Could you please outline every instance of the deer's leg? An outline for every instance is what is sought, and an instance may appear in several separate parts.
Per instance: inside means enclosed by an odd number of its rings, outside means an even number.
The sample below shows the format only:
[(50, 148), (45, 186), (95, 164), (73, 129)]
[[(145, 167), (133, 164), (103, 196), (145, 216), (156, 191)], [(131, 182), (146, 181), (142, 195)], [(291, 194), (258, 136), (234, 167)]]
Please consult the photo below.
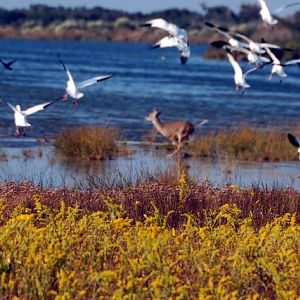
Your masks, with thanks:
[(170, 156), (172, 157), (180, 151), (183, 147), (182, 142), (183, 136), (179, 135), (177, 135), (177, 141), (178, 139), (177, 147), (172, 153)]
[(175, 136), (171, 136), (170, 139), (170, 140), (172, 144), (172, 145), (177, 146), (177, 141)]

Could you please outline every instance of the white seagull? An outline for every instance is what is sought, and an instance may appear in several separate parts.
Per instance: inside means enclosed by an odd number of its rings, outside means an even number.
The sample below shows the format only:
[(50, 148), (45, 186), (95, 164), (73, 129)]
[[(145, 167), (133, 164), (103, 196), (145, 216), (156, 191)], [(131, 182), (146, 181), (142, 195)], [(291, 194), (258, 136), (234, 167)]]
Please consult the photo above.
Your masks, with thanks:
[(290, 60), (282, 63), (270, 49), (266, 47), (267, 48), (265, 48), (268, 54), (272, 61), (272, 65), (273, 64), (269, 78), (270, 81), (275, 73), (276, 74), (280, 77), (280, 82), (282, 82), (282, 79), (287, 77), (287, 75), (284, 69), (284, 67), (289, 66), (291, 66), (295, 64), (299, 64), (300, 63), (300, 59), (299, 58)]
[(154, 44), (152, 48), (156, 48), (175, 47), (179, 50), (180, 54), (181, 63), (184, 64), (187, 62), (191, 54), (190, 49), (188, 42), (188, 36), (187, 31), (183, 29), (178, 27), (174, 24), (168, 22), (161, 18), (153, 19), (146, 22), (143, 26), (147, 27), (158, 28), (166, 31), (170, 34)]
[(6, 102), (9, 107), (14, 111), (14, 120), (16, 128), (15, 135), (19, 137), (19, 127), (23, 127), (23, 136), (26, 136), (26, 127), (30, 127), (32, 125), (31, 124), (27, 122), (27, 116), (31, 115), (35, 113), (45, 109), (54, 103), (60, 100), (62, 98), (59, 98), (53, 101), (44, 103), (37, 105), (34, 106), (25, 110), (21, 110), (21, 106), (19, 105), (14, 106), (8, 102)]
[(262, 19), (265, 24), (272, 25), (276, 25), (278, 22), (278, 20), (273, 17), (267, 4), (266, 0), (258, 0), (259, 3), (261, 8), (260, 13)]
[(250, 86), (246, 81), (246, 76), (251, 73), (262, 67), (262, 66), (257, 67), (250, 69), (244, 73), (243, 72), (240, 66), (229, 51), (230, 50), (227, 50), (227, 54), (228, 60), (231, 64), (233, 68), (234, 72), (234, 80), (236, 87), (237, 92), (241, 87), (243, 93), (246, 88), (250, 88)]
[(239, 47), (234, 47), (229, 44), (229, 43), (222, 41), (216, 41), (211, 43), (211, 45), (215, 47), (225, 49), (225, 50), (228, 49), (232, 52), (240, 52), (245, 54), (249, 63), (251, 64), (255, 64), (258, 66), (262, 65), (264, 63), (270, 62), (270, 59), (267, 58), (263, 56), (258, 55), (254, 52), (248, 49)]
[[(266, 52), (264, 49), (265, 47), (274, 48), (280, 48), (280, 46), (273, 44), (269, 44), (264, 41), (261, 43), (256, 42), (249, 38), (245, 35), (240, 33), (231, 31), (228, 29), (224, 27), (219, 27), (211, 23), (207, 22), (205, 22), (206, 26), (207, 26), (216, 30), (228, 39), (228, 43), (233, 47), (240, 48), (248, 48), (253, 52), (257, 53), (258, 54), (262, 54)], [(242, 42), (235, 38), (237, 38), (241, 39), (245, 42)]]
[(289, 133), (287, 135), (289, 141), (294, 147), (298, 148), (299, 159), (300, 161), (300, 142), (298, 138), (293, 135)]
[[(276, 25), (278, 22), (278, 20), (273, 17), (269, 8), (267, 4), (266, 0), (258, 0), (259, 3), (261, 7), (260, 14), (262, 19), (265, 24), (272, 25)], [(276, 13), (280, 13), (287, 8), (298, 5), (300, 4), (300, 1), (292, 3), (289, 4), (286, 4), (280, 7), (279, 9), (275, 10)]]
[(211, 23), (207, 22), (205, 22), (205, 24), (206, 26), (215, 30), (222, 35), (227, 38), (227, 40), (230, 46), (234, 47), (239, 48), (247, 47), (247, 44), (244, 43), (239, 41), (239, 40), (233, 37), (226, 28), (219, 27)]
[(84, 94), (79, 90), (84, 88), (97, 83), (101, 81), (106, 80), (112, 77), (112, 75), (107, 75), (95, 77), (92, 78), (81, 82), (76, 85), (72, 76), (70, 72), (61, 59), (59, 55), (57, 55), (59, 61), (62, 65), (63, 66), (68, 78), (67, 82), (66, 93), (61, 99), (65, 101), (67, 100), (68, 96), (72, 97), (74, 106), (78, 106), (78, 100), (84, 96)]

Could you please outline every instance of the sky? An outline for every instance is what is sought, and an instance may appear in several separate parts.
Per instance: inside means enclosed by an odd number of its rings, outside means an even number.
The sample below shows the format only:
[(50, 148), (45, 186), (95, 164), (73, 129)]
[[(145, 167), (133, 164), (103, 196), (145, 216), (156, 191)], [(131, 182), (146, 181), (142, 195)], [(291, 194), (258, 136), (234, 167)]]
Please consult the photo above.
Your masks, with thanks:
[[(166, 9), (167, 8), (188, 8), (189, 10), (201, 12), (200, 3), (205, 3), (210, 6), (221, 5), (230, 6), (233, 10), (238, 10), (241, 4), (245, 4), (249, 3), (253, 4), (257, 3), (257, 0), (232, 0), (228, 1), (222, 0), (64, 0), (62, 1), (52, 0), (0, 0), (0, 7), (11, 9), (14, 8), (26, 7), (32, 4), (45, 4), (53, 6), (62, 5), (70, 7), (77, 6), (85, 6), (89, 7), (100, 6), (107, 8), (111, 8), (134, 12), (140, 11), (145, 12), (149, 12)], [(283, 2), (286, 3), (292, 3), (296, 0), (270, 0), (268, 1), (270, 9), (275, 9), (281, 6)], [(288, 11), (292, 13), (295, 8)]]

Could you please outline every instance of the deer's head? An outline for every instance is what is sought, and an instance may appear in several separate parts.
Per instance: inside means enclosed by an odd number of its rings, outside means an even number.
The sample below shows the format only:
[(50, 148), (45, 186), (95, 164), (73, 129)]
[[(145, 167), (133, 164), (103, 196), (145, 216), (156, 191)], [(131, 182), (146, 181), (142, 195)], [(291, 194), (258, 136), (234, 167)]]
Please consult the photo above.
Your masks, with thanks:
[(145, 120), (152, 122), (153, 121), (161, 114), (161, 112), (155, 108), (149, 115), (145, 116)]

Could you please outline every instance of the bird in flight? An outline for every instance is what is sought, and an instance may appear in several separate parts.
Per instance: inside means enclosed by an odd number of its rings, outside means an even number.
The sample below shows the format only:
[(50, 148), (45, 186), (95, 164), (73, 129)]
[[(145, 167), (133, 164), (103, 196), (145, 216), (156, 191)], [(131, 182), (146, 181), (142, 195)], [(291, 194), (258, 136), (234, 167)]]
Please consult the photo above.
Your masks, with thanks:
[(21, 106), (19, 105), (14, 106), (8, 102), (6, 102), (9, 107), (13, 110), (14, 114), (14, 120), (16, 128), (15, 135), (18, 136), (20, 135), (19, 128), (19, 127), (23, 127), (23, 136), (26, 136), (26, 128), (31, 126), (31, 124), (27, 122), (27, 117), (37, 112), (42, 111), (61, 99), (61, 98), (56, 99), (56, 100), (36, 105), (25, 110), (21, 110)]
[(16, 58), (15, 60), (5, 63), (7, 62), (4, 62), (0, 57), (0, 62), (1, 62), (5, 69), (12, 71), (13, 70), (11, 66), (18, 60)]
[(163, 38), (153, 45), (152, 48), (157, 48), (176, 47), (180, 53), (180, 59), (182, 64), (186, 64), (191, 54), (189, 45), (188, 40), (188, 35), (186, 30), (178, 27), (174, 24), (168, 22), (161, 18), (153, 19), (146, 22), (141, 26), (147, 27), (158, 28), (167, 31), (170, 35)]
[(60, 98), (65, 101), (66, 101), (69, 95), (73, 100), (73, 105), (76, 106), (78, 105), (78, 100), (82, 98), (84, 95), (81, 91), (81, 89), (85, 88), (92, 85), (104, 80), (106, 80), (112, 77), (112, 75), (107, 75), (94, 77), (76, 84), (69, 70), (61, 59), (59, 53), (57, 56), (59, 61), (62, 65), (67, 75), (67, 84), (66, 91), (65, 95)]

